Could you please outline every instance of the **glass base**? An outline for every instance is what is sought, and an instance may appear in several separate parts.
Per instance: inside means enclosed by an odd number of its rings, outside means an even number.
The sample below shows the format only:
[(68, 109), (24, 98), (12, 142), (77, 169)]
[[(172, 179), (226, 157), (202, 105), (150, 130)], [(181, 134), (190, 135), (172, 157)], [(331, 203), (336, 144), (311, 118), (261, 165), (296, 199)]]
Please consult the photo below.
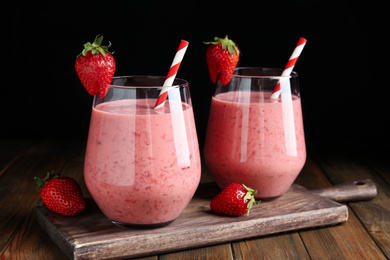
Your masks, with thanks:
[(112, 223), (118, 226), (128, 228), (144, 229), (148, 229), (159, 228), (166, 226), (173, 222), (175, 220), (168, 221), (168, 222), (152, 224), (138, 224), (124, 223), (113, 220), (111, 220)]

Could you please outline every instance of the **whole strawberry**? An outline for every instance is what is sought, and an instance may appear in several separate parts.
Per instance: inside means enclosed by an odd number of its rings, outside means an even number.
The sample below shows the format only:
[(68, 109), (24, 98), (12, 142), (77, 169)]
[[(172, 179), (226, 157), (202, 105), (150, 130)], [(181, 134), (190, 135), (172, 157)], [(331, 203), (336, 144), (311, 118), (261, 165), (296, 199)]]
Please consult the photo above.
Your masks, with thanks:
[(99, 92), (99, 97), (103, 98), (106, 94), (108, 90), (108, 86), (111, 82), (115, 72), (116, 66), (115, 60), (111, 54), (107, 49), (111, 46), (110, 42), (108, 46), (100, 46), (103, 40), (103, 36), (97, 36), (92, 44), (88, 42), (84, 44), (84, 49), (81, 54), (78, 55), (76, 59), (75, 67), (77, 74), (83, 85), (90, 95), (95, 95)]
[[(218, 72), (229, 74), (233, 74), (239, 60), (240, 51), (236, 44), (226, 36), (225, 38), (221, 38), (215, 37), (213, 42), (205, 42), (205, 44), (210, 44), (206, 52), (206, 61), (207, 61), (210, 78), (213, 84), (215, 84), (217, 78)], [(220, 80), (223, 85), (228, 84), (231, 78), (227, 76), (223, 76)]]
[(80, 187), (74, 179), (67, 177), (61, 177), (53, 171), (47, 173), (47, 176), (43, 180), (37, 177), (34, 178), (34, 179), (40, 190), (41, 197), (43, 201), (47, 208), (59, 214), (66, 216), (74, 216), (82, 212), (85, 208), (85, 202)]
[(222, 214), (230, 215), (235, 216), (240, 216), (246, 213), (249, 215), (249, 211), (253, 204), (257, 204), (260, 202), (255, 200), (254, 195), (258, 192), (242, 184), (233, 183), (228, 186), (219, 193), (211, 202), (210, 207), (212, 211)]

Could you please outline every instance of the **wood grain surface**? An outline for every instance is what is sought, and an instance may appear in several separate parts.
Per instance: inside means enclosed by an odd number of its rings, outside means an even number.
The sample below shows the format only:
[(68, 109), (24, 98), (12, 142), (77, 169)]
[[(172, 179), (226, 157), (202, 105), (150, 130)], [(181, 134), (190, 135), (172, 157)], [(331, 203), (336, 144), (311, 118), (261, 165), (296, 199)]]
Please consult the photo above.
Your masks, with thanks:
[[(306, 164), (295, 183), (311, 190), (331, 187), (343, 183), (349, 183), (359, 180), (371, 179), (376, 184), (377, 196), (371, 200), (341, 203), (348, 208), (349, 218), (343, 224), (278, 233), (273, 235), (263, 235), (186, 249), (176, 249), (171, 252), (131, 258), (141, 260), (174, 260), (191, 259), (204, 260), (217, 259), (240, 260), (263, 259), (271, 260), (278, 259), (305, 259), (316, 260), (353, 259), (390, 259), (390, 165), (387, 154), (380, 151), (371, 150), (364, 154), (348, 150), (326, 150), (322, 147), (309, 146)], [(42, 201), (33, 181), (34, 176), (44, 176), (47, 171), (55, 170), (65, 176), (75, 178), (81, 186), (86, 198), (91, 198), (83, 180), (83, 169), (86, 140), (22, 140), (0, 140), (0, 260), (22, 259), (35, 260), (48, 259), (65, 260), (69, 258), (38, 223), (34, 212), (36, 205), (40, 205)], [(214, 182), (206, 167), (202, 167), (202, 183)], [(87, 223), (88, 229), (93, 229), (92, 223)]]
[(205, 246), (254, 237), (289, 231), (315, 227), (333, 225), (345, 222), (348, 218), (348, 210), (346, 206), (315, 194), (297, 185), (293, 185), (286, 194), (276, 199), (260, 203), (252, 209), (249, 216), (234, 217), (219, 215), (211, 212), (209, 205), (212, 198), (219, 192), (219, 189), (213, 182), (201, 185), (191, 202), (179, 218), (167, 226), (153, 229), (142, 229), (126, 228), (115, 226), (104, 216), (91, 199), (87, 201), (88, 208), (81, 215), (71, 218), (58, 215), (50, 211), (43, 205), (35, 206), (36, 219), (58, 245), (70, 258), (79, 259), (103, 259), (123, 257), (136, 257), (163, 253), (197, 247)]

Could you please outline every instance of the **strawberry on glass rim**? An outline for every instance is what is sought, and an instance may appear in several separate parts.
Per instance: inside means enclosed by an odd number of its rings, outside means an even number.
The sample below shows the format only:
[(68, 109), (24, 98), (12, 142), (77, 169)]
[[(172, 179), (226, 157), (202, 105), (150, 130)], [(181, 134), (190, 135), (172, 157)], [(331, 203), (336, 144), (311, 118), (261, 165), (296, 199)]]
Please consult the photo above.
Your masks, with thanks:
[[(240, 51), (236, 43), (226, 37), (222, 38), (215, 37), (213, 41), (203, 43), (210, 44), (206, 52), (206, 59), (208, 67), (210, 78), (213, 84), (215, 84), (219, 72), (225, 74), (233, 74), (239, 60)], [(228, 84), (230, 80), (230, 76), (224, 75), (220, 77), (220, 82), (224, 85)]]
[(76, 71), (79, 78), (82, 84), (87, 91), (91, 95), (95, 95), (99, 93), (99, 97), (103, 98), (106, 94), (108, 90), (108, 86), (111, 82), (115, 72), (116, 66), (115, 60), (111, 54), (107, 49), (111, 46), (111, 42), (108, 46), (102, 46), (103, 36), (98, 35), (92, 44), (89, 42), (85, 43), (83, 51), (77, 56), (75, 66)]

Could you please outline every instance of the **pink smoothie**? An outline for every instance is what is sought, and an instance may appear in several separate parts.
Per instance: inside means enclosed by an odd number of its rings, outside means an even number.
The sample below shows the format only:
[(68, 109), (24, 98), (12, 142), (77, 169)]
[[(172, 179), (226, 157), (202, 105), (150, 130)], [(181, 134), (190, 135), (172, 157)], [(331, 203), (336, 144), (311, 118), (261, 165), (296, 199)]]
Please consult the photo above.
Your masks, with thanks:
[(204, 152), (206, 162), (218, 185), (223, 188), (232, 183), (241, 183), (258, 190), (257, 198), (270, 198), (277, 197), (286, 192), (301, 171), (306, 159), (306, 152), (300, 99), (296, 97), (285, 102), (278, 101), (272, 102), (268, 99), (269, 93), (264, 94), (260, 92), (239, 92), (240, 94), (230, 92), (217, 95), (212, 100)]
[(201, 169), (198, 144), (192, 107), (187, 106), (180, 103), (166, 102), (165, 113), (157, 113), (153, 108), (155, 101), (148, 102), (144, 100), (122, 100), (99, 104), (92, 111), (85, 161), (84, 172), (86, 184), (92, 196), (99, 207), (108, 218), (117, 222), (131, 224), (153, 224), (170, 222), (178, 217), (190, 201), (199, 184)]

